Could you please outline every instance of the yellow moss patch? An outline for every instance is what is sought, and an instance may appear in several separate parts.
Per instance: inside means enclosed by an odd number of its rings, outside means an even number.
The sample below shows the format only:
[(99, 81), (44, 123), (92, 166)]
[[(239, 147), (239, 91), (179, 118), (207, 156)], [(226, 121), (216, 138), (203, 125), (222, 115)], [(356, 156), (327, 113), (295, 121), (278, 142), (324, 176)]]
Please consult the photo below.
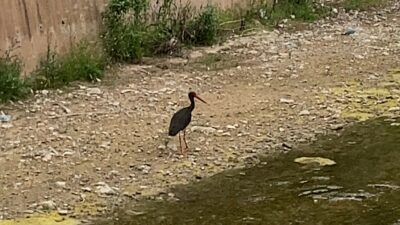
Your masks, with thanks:
[(397, 69), (393, 69), (389, 70), (389, 76), (391, 77), (392, 81), (397, 82), (395, 83), (400, 84), (400, 68), (395, 68)]
[[(398, 106), (398, 102), (396, 99), (392, 99), (386, 98), (392, 96), (392, 94), (389, 88), (386, 88), (386, 84), (381, 86), (368, 88), (369, 87), (363, 87), (360, 83), (356, 82), (349, 82), (343, 87), (336, 87), (331, 89), (331, 92), (335, 95), (340, 96), (344, 94), (349, 97), (350, 102), (346, 105), (346, 109), (342, 110), (341, 116), (342, 118), (353, 119), (361, 121), (364, 121), (373, 117), (376, 113), (380, 114), (384, 113), (389, 109)], [(400, 84), (400, 70), (399, 70), (397, 80)], [(394, 71), (391, 75), (394, 77), (397, 76)], [(383, 99), (386, 102), (382, 102)]]
[(335, 87), (331, 89), (331, 92), (335, 95), (341, 95), (347, 92), (348, 90), (348, 88), (340, 87)]
[(74, 209), (74, 212), (78, 215), (96, 215), (100, 214), (99, 211), (99, 209), (101, 209), (105, 207), (100, 207), (97, 203), (93, 203), (85, 202), (83, 203), (77, 204)]
[(359, 88), (355, 86), (352, 86), (348, 87), (336, 87), (332, 89), (333, 94), (337, 95), (341, 95), (345, 93), (350, 94), (354, 97), (366, 98), (367, 97), (372, 96), (378, 97), (383, 97), (390, 96), (391, 95), (390, 91), (386, 88), (375, 88), (357, 89)]
[(346, 85), (355, 87), (359, 87), (363, 85), (358, 81), (349, 81), (345, 83), (347, 84)]
[(396, 72), (398, 73), (393, 73), (392, 75), (393, 79), (396, 83), (400, 84), (400, 72)]
[(96, 194), (92, 192), (93, 193), (86, 193), (85, 196), (85, 200), (81, 202), (76, 203), (74, 207), (74, 214), (78, 216), (86, 216), (90, 215), (93, 216), (98, 215), (105, 210), (107, 205), (107, 201), (105, 199), (101, 198)]
[(391, 94), (389, 90), (385, 88), (370, 88), (366, 89), (362, 91), (361, 92), (361, 93), (366, 94), (370, 96), (383, 97), (390, 96)]
[(323, 102), (327, 100), (328, 100), (327, 96), (323, 95), (319, 95), (315, 96), (316, 99), (320, 101), (324, 101)]
[(341, 113), (342, 118), (353, 119), (360, 121), (365, 121), (373, 117), (374, 115), (370, 113), (359, 112), (345, 111)]
[(0, 225), (77, 225), (81, 223), (77, 220), (70, 218), (61, 216), (57, 213), (51, 213), (49, 214), (38, 214), (34, 215), (29, 218), (25, 218), (9, 220), (0, 220)]
[(296, 124), (299, 125), (304, 125), (306, 123), (304, 119), (300, 117), (298, 117), (296, 121)]
[(393, 81), (386, 81), (384, 82), (380, 82), (378, 85), (378, 86), (386, 88), (397, 87), (398, 85), (399, 84)]
[(398, 104), (397, 100), (393, 99), (390, 99), (385, 102), (381, 103), (379, 103), (375, 100), (369, 99), (365, 100), (364, 99), (363, 103), (355, 102), (351, 102), (348, 107), (350, 109), (360, 111), (364, 111), (366, 110), (380, 112), (388, 110), (390, 108), (398, 106)]
[(358, 82), (354, 81), (350, 81), (345, 84), (345, 87), (335, 87), (331, 89), (331, 92), (336, 95), (341, 95), (347, 93), (354, 94), (359, 90), (361, 89), (361, 84)]
[(388, 109), (399, 106), (399, 104), (397, 100), (395, 99), (391, 99), (387, 101), (387, 102), (379, 104), (376, 105), (378, 109), (388, 110)]

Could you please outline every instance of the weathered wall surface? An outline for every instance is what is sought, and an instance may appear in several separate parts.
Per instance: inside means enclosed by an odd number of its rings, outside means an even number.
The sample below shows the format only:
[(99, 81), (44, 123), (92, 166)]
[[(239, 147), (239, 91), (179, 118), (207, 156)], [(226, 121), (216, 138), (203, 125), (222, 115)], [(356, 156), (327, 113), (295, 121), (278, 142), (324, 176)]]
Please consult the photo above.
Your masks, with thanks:
[(19, 55), (24, 62), (26, 71), (32, 70), (36, 65), (40, 57), (46, 52), (49, 43), (59, 51), (65, 51), (75, 41), (88, 35), (92, 35), (97, 32), (100, 19), (100, 12), (104, 7), (107, 0), (0, 0), (0, 49), (3, 51), (15, 45), (20, 47), (14, 52)]
[[(10, 49), (14, 45), (19, 47), (13, 52), (18, 55), (23, 61), (25, 66), (25, 71), (30, 71), (35, 68), (40, 58), (46, 51), (49, 44), (60, 52), (64, 52), (75, 42), (84, 37), (89, 37), (97, 34), (101, 17), (101, 13), (105, 6), (108, 0), (0, 0), (0, 53), (3, 53), (6, 49)], [(243, 0), (213, 0), (212, 3), (224, 8), (230, 7), (237, 2), (243, 2)], [(210, 2), (210, 0), (191, 0), (195, 6)]]

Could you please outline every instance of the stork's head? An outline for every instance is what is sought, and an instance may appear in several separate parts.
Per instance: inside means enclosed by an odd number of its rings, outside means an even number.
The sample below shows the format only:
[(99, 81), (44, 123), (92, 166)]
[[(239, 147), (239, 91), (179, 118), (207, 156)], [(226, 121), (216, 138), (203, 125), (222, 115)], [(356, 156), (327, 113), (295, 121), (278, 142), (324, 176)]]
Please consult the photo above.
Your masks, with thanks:
[(191, 91), (190, 93), (189, 91), (188, 97), (189, 95), (189, 99), (191, 99), (191, 100), (195, 98), (199, 99), (201, 101), (206, 104), (208, 103), (206, 102), (198, 96), (195, 92)]

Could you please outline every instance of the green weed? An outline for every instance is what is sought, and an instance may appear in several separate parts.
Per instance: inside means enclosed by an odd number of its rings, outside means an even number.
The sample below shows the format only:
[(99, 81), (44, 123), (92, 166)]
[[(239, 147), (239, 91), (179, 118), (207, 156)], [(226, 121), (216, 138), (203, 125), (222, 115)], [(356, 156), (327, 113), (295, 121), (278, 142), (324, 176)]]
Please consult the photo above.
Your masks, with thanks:
[(48, 48), (46, 56), (41, 60), (37, 69), (32, 74), (29, 79), (29, 83), (34, 90), (53, 88), (58, 88), (66, 85), (71, 82), (79, 80), (82, 81), (94, 81), (103, 77), (105, 68), (107, 64), (107, 60), (103, 53), (96, 48), (86, 42), (83, 42), (75, 46), (66, 54), (61, 56), (62, 55), (56, 54), (49, 46)]
[(388, 3), (388, 0), (345, 0), (343, 3), (345, 9), (350, 10), (368, 10), (372, 8), (379, 7), (383, 6)]
[(217, 11), (213, 6), (208, 6), (201, 10), (196, 14), (194, 9), (189, 2), (184, 3), (173, 0), (161, 0), (152, 8), (147, 0), (112, 0), (103, 15), (103, 31), (101, 36), (107, 53), (116, 61), (140, 61), (142, 57), (163, 54), (171, 54), (175, 52), (179, 52), (183, 45), (210, 45), (214, 43), (217, 35), (218, 19)]
[(323, 13), (316, 5), (312, 0), (281, 0), (277, 1), (261, 0), (253, 0), (248, 8), (246, 15), (246, 20), (257, 19), (264, 24), (271, 24), (275, 25), (285, 18), (291, 18), (295, 20), (302, 21), (312, 21), (319, 18)]
[(206, 6), (200, 13), (196, 18), (194, 18), (190, 25), (189, 31), (191, 34), (191, 38), (190, 43), (197, 45), (211, 45), (215, 43), (217, 39), (217, 35), (219, 23), (218, 12), (216, 8), (212, 6)]
[(147, 12), (149, 8), (149, 4), (147, 0), (111, 0), (107, 8), (103, 14), (103, 26), (104, 28), (101, 36), (107, 54), (118, 61), (128, 61), (134, 59), (141, 59), (145, 53), (144, 43), (147, 39), (146, 38), (148, 32), (146, 24), (147, 18)]
[(24, 80), (21, 77), (22, 67), (22, 63), (18, 58), (10, 56), (10, 51), (7, 51), (4, 56), (0, 57), (0, 101), (5, 102), (11, 100), (16, 100), (24, 96), (28, 93), (29, 89), (25, 84)]

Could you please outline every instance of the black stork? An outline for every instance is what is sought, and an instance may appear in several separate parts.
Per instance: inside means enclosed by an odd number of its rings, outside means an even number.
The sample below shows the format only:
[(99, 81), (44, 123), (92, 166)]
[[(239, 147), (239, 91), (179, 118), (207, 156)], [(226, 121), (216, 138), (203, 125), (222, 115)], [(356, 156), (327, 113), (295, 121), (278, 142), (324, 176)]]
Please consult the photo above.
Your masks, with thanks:
[(195, 103), (194, 98), (196, 98), (203, 102), (204, 103), (208, 104), (203, 100), (194, 92), (189, 92), (188, 96), (191, 102), (190, 106), (181, 109), (174, 114), (171, 120), (169, 128), (169, 136), (177, 136), (175, 135), (179, 133), (180, 152), (183, 153), (180, 131), (183, 131), (183, 138), (185, 145), (187, 151), (188, 147), (185, 136), (185, 130), (191, 121), (192, 113), (195, 107)]

